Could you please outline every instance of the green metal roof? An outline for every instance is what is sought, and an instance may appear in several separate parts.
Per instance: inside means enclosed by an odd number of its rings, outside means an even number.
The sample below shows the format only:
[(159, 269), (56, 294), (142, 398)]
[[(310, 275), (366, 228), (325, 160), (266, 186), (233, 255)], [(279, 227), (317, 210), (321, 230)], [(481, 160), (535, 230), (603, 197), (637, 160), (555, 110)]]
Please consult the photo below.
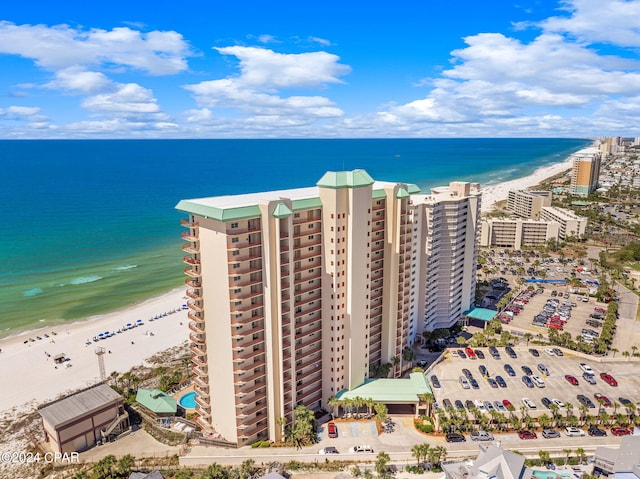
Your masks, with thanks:
[(408, 184), (408, 190), (409, 194), (415, 194), (420, 193), (421, 190), (417, 185), (413, 184)]
[(406, 189), (402, 187), (400, 187), (397, 192), (396, 194), (396, 198), (401, 199), (405, 199), (409, 197), (410, 196)]
[(328, 172), (317, 182), (317, 186), (321, 187), (337, 189), (342, 188), (355, 188), (369, 186), (374, 183), (373, 178), (364, 170), (359, 169), (351, 171)]
[(420, 395), (432, 392), (424, 373), (411, 373), (408, 379), (387, 378), (373, 379), (368, 379), (361, 385), (349, 391), (342, 391), (336, 395), (340, 399), (352, 399), (356, 397), (370, 398), (377, 402), (397, 404), (402, 403), (418, 403)]
[(292, 212), (284, 203), (279, 203), (276, 207), (273, 212), (274, 217), (279, 219), (286, 218), (290, 216), (291, 216)]
[(136, 396), (136, 401), (148, 409), (156, 413), (176, 413), (177, 409), (177, 400), (158, 389), (139, 389)]
[(308, 209), (321, 208), (322, 204), (319, 197), (314, 197), (312, 198), (300, 199), (296, 199), (292, 200), (292, 207), (293, 211), (308, 210)]
[(484, 308), (473, 308), (462, 314), (468, 317), (474, 319), (485, 321), (490, 321), (497, 315), (497, 311)]
[(182, 200), (175, 206), (178, 210), (224, 222), (259, 217), (260, 215), (260, 210), (258, 205), (252, 205), (240, 207), (225, 208), (221, 208), (199, 204), (188, 200)]

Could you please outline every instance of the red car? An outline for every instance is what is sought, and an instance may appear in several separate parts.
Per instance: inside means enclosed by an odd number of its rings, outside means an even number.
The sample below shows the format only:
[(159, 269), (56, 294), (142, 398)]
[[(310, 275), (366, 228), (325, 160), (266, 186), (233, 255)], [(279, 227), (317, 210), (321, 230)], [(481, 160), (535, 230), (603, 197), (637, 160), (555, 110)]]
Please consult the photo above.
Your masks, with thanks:
[(601, 379), (608, 383), (611, 386), (618, 386), (618, 384), (615, 378), (611, 375), (607, 373), (600, 373), (600, 375)]
[(477, 356), (473, 349), (469, 348), (466, 348), (465, 351), (467, 355), (470, 359), (477, 359)]
[(532, 431), (528, 430), (522, 430), (518, 432), (518, 434), (519, 438), (525, 440), (532, 439), (536, 439), (537, 437), (536, 433)]
[(565, 375), (565, 379), (570, 383), (575, 386), (577, 386), (579, 383), (578, 379), (574, 376), (570, 375)]
[(601, 402), (604, 407), (610, 407), (613, 405), (612, 404), (608, 397), (603, 395), (600, 393), (596, 393), (595, 392), (594, 397), (597, 401), (597, 402)]
[(509, 400), (506, 399), (502, 401), (503, 406), (508, 410), (515, 410), (515, 408)]
[(337, 427), (334, 422), (329, 422), (328, 425), (328, 434), (329, 438), (337, 438), (338, 436), (338, 432)]
[(615, 436), (620, 436), (629, 435), (631, 434), (631, 430), (627, 428), (623, 427), (614, 427), (611, 429), (611, 433)]

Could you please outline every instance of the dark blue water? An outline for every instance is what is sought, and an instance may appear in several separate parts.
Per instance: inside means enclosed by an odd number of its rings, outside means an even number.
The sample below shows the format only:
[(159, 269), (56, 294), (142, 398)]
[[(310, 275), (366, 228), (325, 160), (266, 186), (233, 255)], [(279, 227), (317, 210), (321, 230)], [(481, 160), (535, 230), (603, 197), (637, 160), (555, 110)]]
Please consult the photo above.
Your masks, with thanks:
[(542, 166), (562, 161), (570, 154), (592, 143), (587, 139), (411, 139), (403, 140), (373, 139), (369, 140), (174, 140), (0, 141), (0, 169), (3, 178), (0, 199), (0, 336), (16, 330), (37, 326), (38, 321), (52, 323), (104, 313), (182, 285), (179, 219), (183, 216), (173, 208), (180, 199), (312, 186), (326, 171), (363, 168), (376, 180), (412, 182), (425, 189), (455, 180), (478, 181), (484, 185), (525, 176)]

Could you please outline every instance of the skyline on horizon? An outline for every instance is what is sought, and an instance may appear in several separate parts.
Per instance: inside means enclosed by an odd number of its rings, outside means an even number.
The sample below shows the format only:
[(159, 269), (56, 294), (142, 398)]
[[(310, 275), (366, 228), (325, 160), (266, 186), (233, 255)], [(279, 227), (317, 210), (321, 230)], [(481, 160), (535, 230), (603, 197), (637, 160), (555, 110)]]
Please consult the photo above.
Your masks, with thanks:
[(640, 26), (640, 0), (525, 0), (517, 4), (502, 1), (488, 5), (462, 0), (444, 5), (417, 5), (405, 0), (392, 7), (373, 1), (364, 8), (330, 1), (320, 8), (283, 1), (269, 4), (212, 6), (195, 0), (182, 2), (180, 10), (165, 0), (154, 3), (154, 8), (117, 0), (108, 5), (93, 5), (90, 12), (77, 0), (54, 5), (38, 1), (7, 5), (0, 17), (0, 47), (1, 65), (0, 139), (215, 138), (423, 138), (529, 137), (588, 138), (603, 136), (640, 136), (636, 119), (640, 113)]

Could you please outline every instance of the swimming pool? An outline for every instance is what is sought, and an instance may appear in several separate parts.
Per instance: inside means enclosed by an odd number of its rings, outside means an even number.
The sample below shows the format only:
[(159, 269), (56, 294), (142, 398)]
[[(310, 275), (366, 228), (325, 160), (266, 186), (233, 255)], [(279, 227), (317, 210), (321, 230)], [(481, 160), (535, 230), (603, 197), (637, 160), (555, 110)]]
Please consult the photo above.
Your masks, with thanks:
[(196, 406), (195, 397), (197, 396), (197, 392), (192, 391), (188, 393), (187, 393), (180, 397), (179, 402), (178, 400), (179, 405), (185, 409), (194, 409)]

